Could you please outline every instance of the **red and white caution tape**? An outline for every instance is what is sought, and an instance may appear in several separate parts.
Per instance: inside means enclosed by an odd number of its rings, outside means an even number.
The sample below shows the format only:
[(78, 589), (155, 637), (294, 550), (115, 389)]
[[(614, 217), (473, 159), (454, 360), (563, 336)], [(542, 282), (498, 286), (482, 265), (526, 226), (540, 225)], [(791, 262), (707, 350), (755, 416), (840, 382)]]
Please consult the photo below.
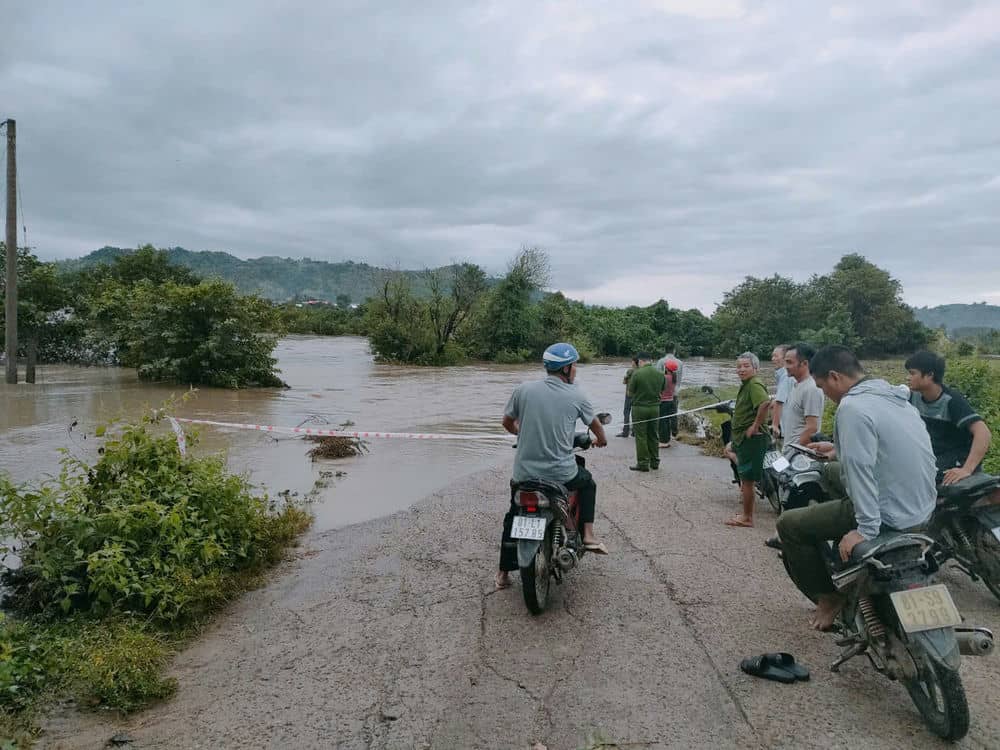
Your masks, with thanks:
[(270, 433), (332, 437), (340, 437), (364, 439), (404, 439), (427, 440), (513, 440), (515, 436), (508, 434), (479, 434), (423, 433), (358, 431), (323, 429), (312, 427), (284, 427), (269, 425), (234, 423), (206, 420), (176, 418), (177, 422), (212, 426), (231, 429), (252, 430)]
[[(177, 423), (205, 425), (229, 429), (247, 430), (281, 434), (364, 439), (456, 440), (488, 440), (509, 441), (517, 438), (513, 435), (505, 434), (473, 433), (464, 434), (446, 433), (424, 433), (338, 430), (309, 427), (284, 427), (271, 425), (236, 423), (208, 420), (168, 417), (180, 442), (184, 436)], [(670, 417), (684, 415), (713, 408), (725, 402), (718, 403), (678, 412)], [(653, 419), (630, 422), (629, 426), (650, 421), (656, 421), (669, 417), (658, 417)]]

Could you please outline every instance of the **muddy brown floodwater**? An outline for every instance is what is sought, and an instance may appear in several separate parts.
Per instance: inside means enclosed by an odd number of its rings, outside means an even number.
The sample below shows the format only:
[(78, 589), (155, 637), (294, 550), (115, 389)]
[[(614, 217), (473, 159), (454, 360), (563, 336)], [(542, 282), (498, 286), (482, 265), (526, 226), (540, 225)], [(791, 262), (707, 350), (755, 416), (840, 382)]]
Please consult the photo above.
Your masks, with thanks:
[[(231, 422), (295, 426), (308, 419), (334, 427), (350, 419), (359, 430), (501, 434), (500, 417), (512, 389), (521, 382), (543, 376), (540, 366), (482, 364), (442, 368), (425, 368), (377, 364), (363, 338), (294, 336), (283, 339), (276, 350), (281, 375), (290, 389), (200, 390), (194, 400), (176, 407), (176, 416)], [(513, 457), (509, 444), (485, 440), (455, 441), (371, 440), (369, 454), (349, 459), (311, 461), (306, 454), (310, 446), (301, 439), (201, 426), (199, 451), (225, 452), (231, 469), (248, 473), (253, 482), (273, 495), (287, 489), (304, 497), (320, 481), (312, 506), (318, 531), (379, 517), (406, 507), (460, 477)], [(37, 385), (0, 385), (0, 471), (8, 471), (16, 481), (38, 480), (57, 471), (61, 448), (92, 459), (98, 443), (94, 438), (95, 427), (117, 416), (132, 418), (184, 392), (185, 388), (140, 382), (132, 370), (120, 368), (41, 366)], [(623, 390), (621, 380), (628, 362), (604, 361), (580, 366), (577, 380), (598, 410), (612, 413), (611, 434), (620, 430)], [(727, 361), (686, 361), (683, 386), (736, 382), (732, 364)], [(320, 472), (344, 472), (340, 477), (321, 477)]]

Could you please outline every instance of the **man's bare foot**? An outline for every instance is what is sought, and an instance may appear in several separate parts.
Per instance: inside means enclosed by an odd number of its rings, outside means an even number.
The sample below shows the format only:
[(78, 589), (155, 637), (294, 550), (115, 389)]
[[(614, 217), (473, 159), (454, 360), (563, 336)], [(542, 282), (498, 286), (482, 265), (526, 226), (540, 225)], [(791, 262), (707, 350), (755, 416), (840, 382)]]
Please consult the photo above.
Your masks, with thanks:
[(844, 607), (845, 603), (843, 597), (837, 594), (829, 594), (818, 597), (817, 607), (811, 620), (812, 627), (821, 631), (826, 631), (830, 630), (837, 617)]
[(724, 524), (728, 526), (743, 527), (754, 527), (753, 518), (747, 518), (746, 516), (738, 515), (724, 521)]
[(583, 538), (583, 545), (586, 550), (597, 554), (601, 554), (605, 555), (608, 554), (608, 550), (602, 542), (594, 536), (586, 537)]
[(495, 586), (496, 590), (501, 590), (510, 587), (512, 583), (509, 573), (506, 571), (498, 571), (495, 578)]

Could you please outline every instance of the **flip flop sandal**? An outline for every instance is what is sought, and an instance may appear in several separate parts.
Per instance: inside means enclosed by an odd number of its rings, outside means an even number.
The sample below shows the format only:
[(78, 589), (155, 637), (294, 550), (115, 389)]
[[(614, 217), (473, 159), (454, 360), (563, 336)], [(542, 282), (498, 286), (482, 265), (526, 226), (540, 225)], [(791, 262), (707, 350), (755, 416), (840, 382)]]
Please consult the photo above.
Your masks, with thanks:
[(769, 662), (765, 655), (761, 655), (754, 657), (749, 657), (742, 660), (740, 664), (740, 669), (747, 674), (753, 676), (786, 684), (794, 683), (796, 680), (795, 676), (787, 670), (775, 666)]
[(763, 658), (770, 664), (775, 667), (782, 669), (792, 674), (795, 679), (801, 681), (806, 681), (810, 680), (810, 674), (809, 670), (796, 662), (794, 656), (789, 653), (783, 652), (771, 653), (763, 654)]
[(601, 555), (608, 555), (609, 553), (607, 549), (603, 543), (584, 543), (583, 547), (586, 551)]

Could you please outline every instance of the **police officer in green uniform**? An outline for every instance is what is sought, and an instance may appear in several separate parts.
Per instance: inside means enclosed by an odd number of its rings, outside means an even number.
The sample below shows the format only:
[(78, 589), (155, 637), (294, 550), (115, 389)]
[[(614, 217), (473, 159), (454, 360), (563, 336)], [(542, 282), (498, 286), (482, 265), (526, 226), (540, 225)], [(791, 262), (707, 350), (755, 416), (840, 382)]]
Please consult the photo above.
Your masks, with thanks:
[(659, 453), (658, 424), (660, 396), (666, 385), (664, 372), (653, 366), (650, 353), (639, 353), (639, 366), (632, 374), (628, 383), (628, 394), (632, 400), (632, 428), (636, 443), (636, 465), (628, 467), (632, 470), (645, 472), (659, 467)]

